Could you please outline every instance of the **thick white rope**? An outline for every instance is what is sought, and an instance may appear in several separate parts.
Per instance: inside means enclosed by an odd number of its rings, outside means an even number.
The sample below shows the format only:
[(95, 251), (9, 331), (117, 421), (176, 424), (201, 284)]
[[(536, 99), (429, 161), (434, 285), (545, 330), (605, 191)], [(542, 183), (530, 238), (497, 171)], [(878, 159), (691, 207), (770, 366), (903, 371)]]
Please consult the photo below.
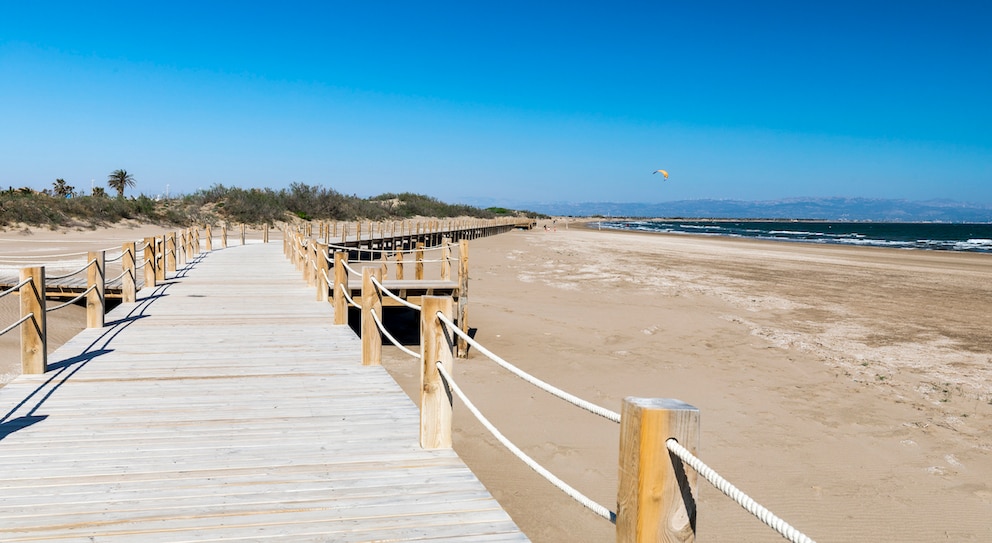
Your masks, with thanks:
[(128, 272), (128, 270), (124, 270), (121, 274), (113, 278), (106, 281), (106, 283), (113, 283), (123, 278)]
[(16, 328), (21, 324), (30, 319), (33, 315), (29, 314), (25, 315), (20, 319), (0, 332), (0, 337), (7, 333)]
[(412, 357), (415, 358), (420, 358), (420, 353), (411, 350), (402, 345), (388, 332), (375, 311), (371, 312), (372, 317), (378, 328), (383, 334), (393, 345)]
[(29, 278), (23, 280), (9, 289), (4, 291), (0, 295), (0, 299), (7, 295), (19, 290), (23, 286), (33, 281), (33, 279), (29, 277)]
[(346, 299), (349, 303), (351, 305), (359, 309), (362, 309), (362, 306), (354, 301), (354, 300), (350, 295), (347, 287), (343, 284), (339, 284), (340, 290)]
[(118, 256), (111, 258), (105, 260), (106, 263), (114, 262), (122, 259), (125, 253), (121, 252)]
[(67, 302), (55, 307), (46, 308), (45, 312), (48, 313), (56, 311), (74, 303), (82, 299), (90, 292), (96, 289), (96, 284), (87, 289), (77, 297)]
[(507, 362), (484, 347), (473, 339), (442, 313), (438, 312), (437, 317), (443, 322), (457, 335), (462, 338), (473, 347), (505, 369), (516, 375), (525, 381), (563, 400), (616, 423), (620, 423), (620, 414), (587, 401), (562, 390), (525, 372), (519, 368)]
[(345, 270), (347, 270), (349, 274), (360, 276), (363, 274), (357, 270), (353, 268), (346, 262), (342, 262), (342, 264)]
[(410, 254), (419, 251), (433, 251), (442, 249), (445, 245), (436, 245), (428, 247), (424, 247), (419, 249), (415, 248), (398, 250), (399, 249), (370, 249), (354, 247), (343, 245), (328, 244), (328, 248), (343, 251), (350, 251), (374, 253), (383, 253), (394, 254), (399, 253)]
[(734, 486), (682, 446), (674, 438), (669, 438), (666, 442), (666, 447), (683, 461), (688, 464), (715, 487), (729, 497), (734, 500), (746, 510), (787, 539), (795, 543), (815, 543), (812, 539), (800, 532), (759, 504)]
[(80, 273), (87, 270), (90, 266), (96, 263), (96, 259), (92, 259), (79, 269), (67, 274), (56, 276), (46, 276), (46, 280), (55, 280), (67, 278)]
[(419, 311), (421, 310), (421, 307), (401, 298), (393, 293), (389, 290), (384, 287), (377, 279), (373, 277), (372, 280), (373, 284), (383, 293), (395, 300), (399, 303), (409, 308)]
[(446, 383), (472, 413), (495, 438), (522, 461), (560, 490), (595, 513), (615, 524), (616, 515), (608, 509), (590, 499), (554, 475), (526, 454), (501, 433), (471, 402), (457, 385), (442, 363), (436, 362), (438, 370), (444, 378)]

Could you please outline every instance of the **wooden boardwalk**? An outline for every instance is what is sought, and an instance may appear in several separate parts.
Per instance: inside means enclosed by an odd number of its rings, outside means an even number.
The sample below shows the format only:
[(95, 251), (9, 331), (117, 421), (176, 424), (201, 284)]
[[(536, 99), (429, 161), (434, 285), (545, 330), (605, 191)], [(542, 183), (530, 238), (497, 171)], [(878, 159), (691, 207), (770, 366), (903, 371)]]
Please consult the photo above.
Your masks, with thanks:
[(156, 288), (141, 290), (137, 304), (124, 304), (106, 315), (106, 328), (86, 330), (51, 355), (46, 375), (22, 376), (0, 389), (0, 541), (509, 541), (528, 540), (452, 450), (423, 451), (418, 444), (418, 409), (382, 368), (360, 366), (360, 341), (348, 326), (333, 326), (331, 304), (317, 302), (277, 244), (254, 244), (210, 252)]

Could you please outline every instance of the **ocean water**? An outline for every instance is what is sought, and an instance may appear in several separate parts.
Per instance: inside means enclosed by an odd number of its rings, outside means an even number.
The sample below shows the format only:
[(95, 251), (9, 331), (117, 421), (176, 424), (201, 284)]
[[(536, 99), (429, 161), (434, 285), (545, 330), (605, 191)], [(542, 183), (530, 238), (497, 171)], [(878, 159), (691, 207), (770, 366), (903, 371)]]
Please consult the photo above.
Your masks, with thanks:
[(608, 220), (590, 225), (595, 228), (718, 236), (797, 242), (885, 247), (906, 249), (939, 250), (988, 253), (992, 254), (992, 224), (956, 223), (901, 223), (857, 222), (721, 220), (717, 221), (652, 219), (632, 221)]

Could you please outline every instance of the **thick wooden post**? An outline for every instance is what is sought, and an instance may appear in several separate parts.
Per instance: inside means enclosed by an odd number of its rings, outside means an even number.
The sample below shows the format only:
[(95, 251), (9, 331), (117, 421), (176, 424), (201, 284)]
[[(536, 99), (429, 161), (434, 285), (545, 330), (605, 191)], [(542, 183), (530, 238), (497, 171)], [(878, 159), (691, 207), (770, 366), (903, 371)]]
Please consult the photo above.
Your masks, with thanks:
[(228, 246), (228, 235), (227, 228), (226, 224), (222, 226), (222, 233), (221, 238), (222, 244), (222, 248), (227, 248)]
[(31, 317), (20, 325), (22, 374), (44, 374), (47, 370), (47, 320), (45, 308), (45, 267), (30, 267), (21, 269), (20, 274), (20, 280), (32, 279), (19, 289), (21, 316)]
[(206, 251), (213, 251), (212, 243), (212, 239), (211, 228), (209, 224), (205, 225), (205, 229)]
[[(468, 239), (459, 241), (459, 268), (458, 273), (459, 287), (457, 303), (458, 326), (464, 333), (468, 334), (469, 330), (467, 319), (469, 295), (469, 273), (468, 269), (469, 249)], [(468, 344), (460, 335), (457, 339), (457, 352), (459, 358), (466, 358), (468, 354)]]
[(692, 542), (695, 538), (697, 491), (697, 473), (690, 467), (684, 466), (680, 459), (668, 451), (665, 442), (672, 437), (692, 453), (697, 454), (699, 430), (699, 409), (678, 400), (627, 397), (624, 401), (621, 416), (619, 464), (618, 503), (616, 525), (618, 542)]
[(405, 266), (403, 262), (403, 249), (402, 246), (396, 254), (396, 264), (395, 277), (398, 281), (404, 279), (404, 268)]
[(241, 244), (242, 246), (246, 244), (246, 225), (242, 223), (241, 226)]
[(177, 264), (178, 258), (176, 238), (176, 232), (171, 232), (166, 235), (166, 270), (175, 273), (178, 267)]
[(422, 242), (418, 242), (416, 246), (415, 257), (416, 261), (415, 266), (415, 280), (423, 280), (424, 276), (424, 252), (425, 244)]
[(347, 301), (342, 292), (342, 288), (348, 288), (348, 274), (345, 265), (347, 262), (347, 253), (342, 251), (334, 252), (334, 275), (332, 289), (332, 295), (334, 315), (334, 324), (347, 324)]
[(446, 237), (442, 239), (440, 271), (440, 279), (443, 281), (449, 281), (451, 277), (451, 264), (450, 260), (451, 254), (451, 247), (450, 249), (451, 239)]
[(122, 269), (123, 273), (122, 280), (122, 303), (134, 303), (136, 300), (136, 260), (135, 256), (136, 248), (134, 241), (122, 244)]
[(421, 396), (420, 439), (421, 447), (427, 449), (450, 449), (452, 445), (452, 410), (451, 395), (444, 384), (436, 365), (440, 361), (451, 374), (454, 363), (451, 347), (447, 341), (446, 325), (435, 316), (439, 311), (450, 318), (452, 311), (452, 301), (450, 297), (423, 296), (422, 300), (421, 319)]
[(263, 243), (268, 244), (269, 242), (269, 230), (270, 228), (268, 223), (264, 223), (263, 228)]
[(104, 251), (88, 252), (87, 259), (90, 263), (87, 270), (87, 288), (90, 289), (86, 297), (87, 319), (87, 328), (100, 328), (104, 327), (105, 305), (105, 285), (106, 281), (105, 266), (105, 255)]
[(323, 243), (316, 243), (317, 253), (317, 268), (316, 281), (317, 289), (316, 300), (325, 302), (328, 301), (329, 288), (328, 279), (329, 264), (327, 259), (328, 251), (327, 245)]
[(372, 282), (372, 277), (381, 282), (381, 268), (368, 266), (363, 269), (361, 323), (362, 361), (363, 365), (381, 365), (382, 339), (379, 328), (373, 319), (373, 314), (381, 320), (382, 316), (382, 299), (381, 294)]
[(156, 262), (155, 245), (155, 238), (151, 237), (147, 238), (144, 238), (145, 247), (144, 252), (144, 287), (155, 287), (156, 283), (155, 262)]
[(156, 259), (155, 268), (155, 276), (157, 281), (163, 281), (166, 279), (165, 258), (165, 235), (160, 238), (155, 238), (156, 247), (155, 252)]

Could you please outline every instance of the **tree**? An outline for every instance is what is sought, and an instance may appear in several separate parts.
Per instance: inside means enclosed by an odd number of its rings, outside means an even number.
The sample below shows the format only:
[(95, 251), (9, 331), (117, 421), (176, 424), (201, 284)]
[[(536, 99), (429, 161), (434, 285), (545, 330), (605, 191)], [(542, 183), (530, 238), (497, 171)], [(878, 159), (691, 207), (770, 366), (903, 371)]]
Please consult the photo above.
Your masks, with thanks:
[(112, 172), (108, 177), (108, 186), (118, 192), (118, 198), (123, 198), (125, 189), (128, 187), (135, 187), (135, 178), (124, 169), (119, 169)]
[(94, 187), (92, 191), (92, 196), (101, 198), (106, 197), (106, 193), (103, 187)]
[(71, 197), (74, 193), (75, 187), (68, 185), (66, 181), (62, 178), (58, 178), (53, 184), (53, 188), (54, 194), (58, 197), (64, 198)]

